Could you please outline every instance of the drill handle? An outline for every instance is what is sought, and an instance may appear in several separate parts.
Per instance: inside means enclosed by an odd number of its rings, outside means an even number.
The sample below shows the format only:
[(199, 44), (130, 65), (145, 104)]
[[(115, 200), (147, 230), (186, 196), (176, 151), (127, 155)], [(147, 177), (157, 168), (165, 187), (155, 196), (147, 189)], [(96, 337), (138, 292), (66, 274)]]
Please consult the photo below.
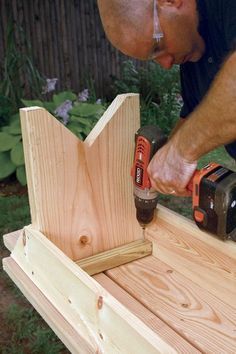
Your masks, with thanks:
[(186, 188), (188, 191), (193, 192), (194, 184), (194, 179), (196, 175), (199, 171), (200, 170), (196, 170), (190, 180)]

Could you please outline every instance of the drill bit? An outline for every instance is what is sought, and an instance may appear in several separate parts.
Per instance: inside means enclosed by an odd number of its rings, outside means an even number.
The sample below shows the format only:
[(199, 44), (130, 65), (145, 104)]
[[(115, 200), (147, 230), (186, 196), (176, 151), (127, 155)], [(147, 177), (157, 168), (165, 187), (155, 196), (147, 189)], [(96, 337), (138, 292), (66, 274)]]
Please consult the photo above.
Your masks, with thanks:
[(143, 234), (143, 238), (145, 238), (145, 234), (146, 228), (145, 226), (142, 226)]

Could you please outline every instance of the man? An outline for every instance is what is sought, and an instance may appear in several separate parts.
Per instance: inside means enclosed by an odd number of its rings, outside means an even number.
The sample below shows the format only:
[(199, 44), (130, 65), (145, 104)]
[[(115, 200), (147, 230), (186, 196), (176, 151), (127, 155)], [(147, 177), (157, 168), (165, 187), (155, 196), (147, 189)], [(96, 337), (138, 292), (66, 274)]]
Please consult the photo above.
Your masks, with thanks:
[(161, 193), (185, 196), (190, 194), (186, 188), (196, 168), (197, 160), (206, 153), (219, 146), (228, 144), (227, 149), (236, 159), (236, 23), (236, 0), (115, 0), (98, 0), (99, 9), (105, 31), (112, 44), (129, 56), (144, 60), (153, 59), (164, 68), (169, 69), (175, 64), (180, 64), (182, 92), (184, 104), (180, 115), (180, 119), (167, 144), (155, 154), (149, 166), (149, 173), (152, 184)]

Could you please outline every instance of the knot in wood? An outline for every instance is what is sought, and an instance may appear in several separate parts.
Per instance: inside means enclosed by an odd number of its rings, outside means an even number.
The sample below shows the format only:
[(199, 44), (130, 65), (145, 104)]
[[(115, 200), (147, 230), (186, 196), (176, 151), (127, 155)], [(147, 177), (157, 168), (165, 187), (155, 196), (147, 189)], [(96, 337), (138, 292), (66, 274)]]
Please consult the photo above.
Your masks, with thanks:
[(85, 235), (81, 236), (80, 236), (79, 240), (80, 244), (85, 245), (89, 243), (89, 237)]

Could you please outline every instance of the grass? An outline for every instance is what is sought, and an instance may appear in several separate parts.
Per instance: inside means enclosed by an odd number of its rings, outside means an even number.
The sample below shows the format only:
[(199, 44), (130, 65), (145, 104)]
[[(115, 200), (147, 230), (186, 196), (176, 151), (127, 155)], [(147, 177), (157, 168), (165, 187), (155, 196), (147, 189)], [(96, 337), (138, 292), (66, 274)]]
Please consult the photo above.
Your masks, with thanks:
[[(0, 274), (0, 278), (7, 286), (7, 291), (10, 295), (11, 300), (8, 307), (5, 312), (2, 327), (7, 328), (8, 336), (3, 343), (0, 335), (0, 341), (1, 353), (5, 354), (38, 353), (38, 354), (45, 353), (50, 354), (69, 353), (60, 341), (32, 307), (28, 303), (1, 268)], [(21, 228), (30, 223), (29, 208), (28, 200), (27, 196), (16, 196), (0, 197), (0, 234), (2, 235)], [(160, 203), (185, 216), (191, 218), (191, 198), (178, 198), (171, 196), (160, 196)], [(203, 157), (199, 163), (200, 167), (212, 161), (220, 163), (230, 168), (235, 169), (235, 163), (227, 154), (223, 148), (219, 148)], [(6, 256), (7, 254), (1, 238), (0, 245), (1, 256)]]
[[(53, 332), (41, 318), (35, 310), (30, 306), (28, 302), (12, 282), (1, 268), (0, 271), (0, 285), (4, 283), (4, 303), (6, 308), (0, 312), (0, 319), (3, 312), (0, 327), (0, 343), (1, 353), (6, 354), (18, 354), (31, 353), (40, 354), (45, 353), (50, 354), (69, 353), (62, 343)], [(0, 235), (19, 229), (30, 223), (30, 217), (28, 200), (27, 196), (12, 196), (6, 197), (0, 196)], [(8, 255), (1, 237), (0, 246), (1, 258)]]

